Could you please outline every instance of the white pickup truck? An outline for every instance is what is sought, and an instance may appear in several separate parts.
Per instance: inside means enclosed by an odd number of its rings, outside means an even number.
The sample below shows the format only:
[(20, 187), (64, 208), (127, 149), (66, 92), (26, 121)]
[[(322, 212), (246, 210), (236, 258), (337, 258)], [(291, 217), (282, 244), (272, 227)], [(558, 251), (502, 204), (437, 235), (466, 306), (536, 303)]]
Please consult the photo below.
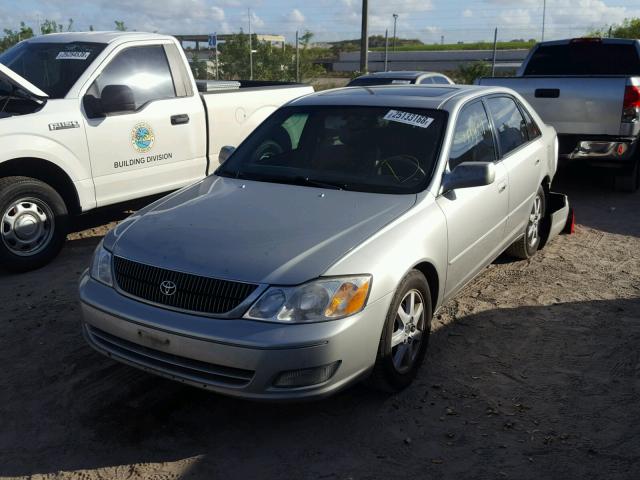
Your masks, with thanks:
[(308, 85), (269, 82), (195, 82), (181, 46), (174, 37), (147, 33), (87, 32), (45, 35), (24, 41), (0, 55), (0, 266), (9, 270), (22, 271), (40, 267), (56, 256), (65, 241), (71, 217), (99, 207), (176, 189), (201, 179), (216, 168), (222, 145), (237, 145), (260, 123), (280, 106), (314, 90)]

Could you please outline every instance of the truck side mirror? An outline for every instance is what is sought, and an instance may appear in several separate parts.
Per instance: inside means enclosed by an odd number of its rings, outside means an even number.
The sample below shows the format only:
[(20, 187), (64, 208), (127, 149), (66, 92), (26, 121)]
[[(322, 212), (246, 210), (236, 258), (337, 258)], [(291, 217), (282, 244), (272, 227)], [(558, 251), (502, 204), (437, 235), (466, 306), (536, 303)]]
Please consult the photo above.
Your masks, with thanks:
[(100, 101), (102, 113), (105, 114), (120, 112), (127, 112), (136, 110), (134, 94), (132, 89), (126, 85), (106, 85), (102, 91)]
[(236, 148), (233, 146), (223, 146), (220, 151), (219, 154), (218, 159), (220, 164), (223, 164), (232, 154), (235, 150)]
[(443, 193), (462, 188), (467, 188), (490, 185), (495, 181), (495, 164), (488, 162), (464, 162), (455, 167), (453, 171), (445, 173), (443, 177), (442, 184)]

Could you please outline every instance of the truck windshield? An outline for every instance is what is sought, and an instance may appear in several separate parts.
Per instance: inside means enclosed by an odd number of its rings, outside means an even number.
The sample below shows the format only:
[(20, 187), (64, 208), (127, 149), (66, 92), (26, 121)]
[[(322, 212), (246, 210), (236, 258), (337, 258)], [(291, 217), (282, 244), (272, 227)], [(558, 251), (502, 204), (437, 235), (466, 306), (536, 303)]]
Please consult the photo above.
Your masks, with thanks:
[(23, 42), (0, 55), (0, 62), (48, 94), (51, 99), (63, 98), (94, 59), (104, 48), (106, 44), (87, 42), (57, 43)]
[(544, 45), (537, 48), (528, 63), (525, 70), (524, 75), (547, 75), (551, 76), (574, 75), (640, 75), (640, 56), (634, 43), (619, 44), (596, 41), (590, 41), (581, 41), (560, 45)]
[(344, 106), (299, 106), (282, 108), (262, 123), (217, 171), (216, 175), (261, 181), (381, 193), (417, 193), (426, 187), (433, 174), (447, 120), (447, 113), (443, 111), (411, 108)]

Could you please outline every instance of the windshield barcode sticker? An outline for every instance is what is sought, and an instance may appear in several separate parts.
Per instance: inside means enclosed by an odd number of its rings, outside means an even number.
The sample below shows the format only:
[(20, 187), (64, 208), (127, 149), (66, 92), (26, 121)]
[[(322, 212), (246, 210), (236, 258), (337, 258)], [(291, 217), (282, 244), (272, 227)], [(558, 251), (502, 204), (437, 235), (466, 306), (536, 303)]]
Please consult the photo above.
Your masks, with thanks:
[(394, 110), (389, 110), (389, 112), (384, 116), (384, 120), (392, 121), (406, 124), (423, 128), (428, 128), (435, 119), (429, 117), (413, 113)]
[(91, 52), (73, 51), (62, 51), (56, 56), (56, 60), (86, 60), (91, 54)]

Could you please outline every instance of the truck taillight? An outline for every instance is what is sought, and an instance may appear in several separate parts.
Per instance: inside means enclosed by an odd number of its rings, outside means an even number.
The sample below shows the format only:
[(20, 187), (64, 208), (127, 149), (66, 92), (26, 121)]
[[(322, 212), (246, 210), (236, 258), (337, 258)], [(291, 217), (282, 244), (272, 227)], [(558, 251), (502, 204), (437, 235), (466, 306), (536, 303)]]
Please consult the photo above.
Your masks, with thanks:
[(640, 86), (632, 85), (626, 85), (623, 104), (622, 122), (635, 122), (639, 120), (640, 116)]

